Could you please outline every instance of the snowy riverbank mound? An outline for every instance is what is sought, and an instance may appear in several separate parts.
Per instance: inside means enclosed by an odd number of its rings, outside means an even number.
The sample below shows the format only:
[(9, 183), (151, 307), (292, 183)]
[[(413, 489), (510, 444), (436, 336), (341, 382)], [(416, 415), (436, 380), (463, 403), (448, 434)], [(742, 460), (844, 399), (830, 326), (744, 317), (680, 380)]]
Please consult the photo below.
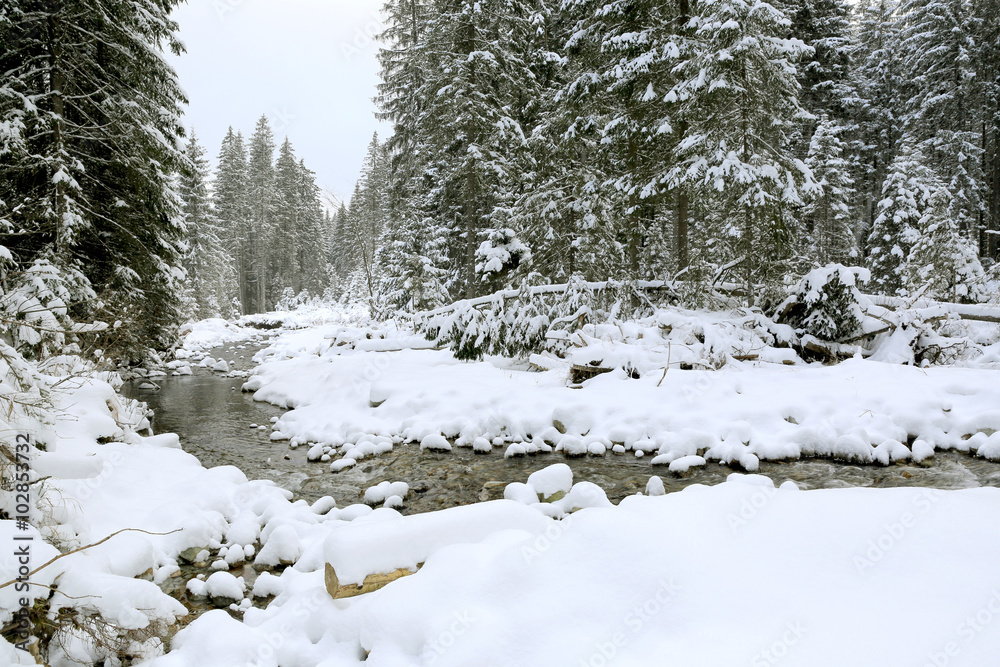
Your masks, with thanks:
[[(0, 562), (0, 581), (10, 582), (21, 575), (28, 583), (0, 587), (0, 623), (7, 624), (27, 607), (30, 633), (49, 637), (42, 654), (52, 667), (98, 663), (117, 664), (123, 656), (154, 657), (165, 649), (160, 638), (188, 611), (177, 600), (163, 592), (161, 585), (181, 574), (182, 553), (217, 554), (230, 545), (250, 546), (249, 553), (285, 552), (279, 528), (316, 524), (341, 517), (332, 500), (319, 507), (290, 502), (291, 494), (268, 481), (250, 481), (233, 467), (203, 468), (196, 458), (182, 451), (176, 435), (139, 436), (149, 426), (139, 405), (116, 394), (117, 376), (106, 374), (100, 377), (49, 378), (51, 408), (35, 416), (21, 415), (7, 426), (34, 445), (25, 449), (24, 475), (32, 482), (23, 493), (0, 494), (8, 520), (0, 520), (0, 536), (7, 545), (27, 546), (26, 563), (11, 550)], [(0, 664), (35, 664), (33, 657), (0, 639)], [(271, 533), (281, 538), (268, 550)]]
[[(717, 487), (696, 486), (664, 497), (633, 496), (616, 506), (591, 507), (554, 520), (545, 502), (504, 500), (409, 517), (381, 509), (353, 522), (327, 522), (306, 531), (327, 534), (323, 550), (310, 551), (268, 585), (277, 595), (266, 609), (248, 609), (241, 622), (220, 611), (206, 614), (178, 634), (170, 654), (153, 662), (151, 667), (302, 666), (464, 666), (657, 664), (668, 654), (673, 665), (838, 665), (934, 664), (945, 656), (949, 665), (987, 665), (1000, 639), (1000, 569), (994, 556), (1000, 546), (1000, 533), (984, 529), (982, 518), (1000, 512), (1000, 489), (939, 492), (924, 489), (799, 491), (790, 483), (776, 489), (767, 478), (736, 475)], [(325, 561), (335, 565), (343, 583), (358, 583), (366, 574), (422, 565), (416, 573), (363, 596), (334, 601), (324, 588)]]
[[(648, 323), (608, 324), (575, 334), (582, 343), (541, 371), (545, 362), (533, 356), (531, 365), (495, 356), (478, 362), (463, 362), (404, 328), (332, 325), (282, 334), (256, 357), (261, 364), (243, 387), (257, 399), (291, 409), (275, 424), (272, 439), (310, 446), (310, 459), (329, 461), (336, 471), (407, 441), (431, 448), (473, 447), (478, 451), (498, 450), (512, 456), (554, 451), (573, 456), (623, 454), (648, 458), (655, 465), (677, 464), (678, 473), (700, 460), (713, 460), (754, 472), (761, 460), (825, 457), (881, 465), (904, 459), (922, 460), (938, 449), (956, 449), (1000, 459), (1000, 384), (993, 369), (941, 366), (925, 368), (854, 358), (833, 366), (789, 358), (774, 346), (739, 360), (733, 340), (752, 344), (752, 331), (724, 319), (665, 310)], [(605, 371), (573, 378), (574, 362), (587, 358)]]
[(329, 326), (342, 326), (368, 321), (368, 310), (362, 306), (335, 306), (311, 303), (289, 311), (275, 311), (261, 314), (244, 316), (234, 321), (214, 318), (188, 323), (180, 328), (181, 344), (175, 352), (175, 358), (200, 360), (208, 350), (223, 345), (259, 343), (275, 335), (289, 331)]

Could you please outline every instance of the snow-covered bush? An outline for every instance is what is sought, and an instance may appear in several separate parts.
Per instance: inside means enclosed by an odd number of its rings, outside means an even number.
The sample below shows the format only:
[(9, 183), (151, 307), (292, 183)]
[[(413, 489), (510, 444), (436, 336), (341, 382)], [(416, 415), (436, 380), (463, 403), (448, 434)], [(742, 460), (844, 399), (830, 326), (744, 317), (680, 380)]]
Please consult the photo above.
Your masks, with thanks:
[(441, 343), (446, 344), (454, 351), (456, 358), (467, 360), (479, 359), (485, 354), (513, 356), (523, 356), (542, 348), (551, 319), (539, 310), (539, 301), (532, 296), (530, 287), (526, 281), (514, 297), (507, 298), (503, 294), (492, 300), (484, 307), (477, 307), (461, 301), (442, 321), (434, 321), (424, 330)]
[(831, 264), (812, 271), (803, 278), (788, 297), (777, 309), (777, 321), (794, 326), (798, 333), (811, 335), (823, 340), (841, 341), (859, 333), (868, 300), (857, 286), (870, 280), (870, 273), (866, 268), (848, 267), (838, 264)]
[[(85, 282), (78, 273), (61, 271), (47, 260), (40, 259), (19, 270), (7, 249), (0, 246), (0, 278), (8, 289), (0, 292), (0, 327), (9, 344), (21, 354), (32, 359), (42, 359), (54, 353), (60, 353), (70, 334), (99, 331), (106, 328), (104, 324), (84, 325), (73, 323), (69, 313), (69, 303), (80, 296), (77, 287)], [(87, 288), (81, 296), (93, 299), (93, 292)]]
[[(564, 285), (531, 285), (529, 276), (517, 291), (499, 292), (485, 299), (459, 302), (452, 307), (417, 316), (417, 326), (428, 338), (451, 348), (457, 358), (465, 360), (481, 358), (484, 354), (523, 357), (543, 350), (551, 332), (571, 333), (588, 323), (601, 323), (624, 319), (635, 319), (651, 315), (657, 309), (643, 289), (633, 283), (612, 281), (601, 283), (588, 283), (577, 278)], [(666, 289), (667, 299), (676, 300), (676, 295)]]

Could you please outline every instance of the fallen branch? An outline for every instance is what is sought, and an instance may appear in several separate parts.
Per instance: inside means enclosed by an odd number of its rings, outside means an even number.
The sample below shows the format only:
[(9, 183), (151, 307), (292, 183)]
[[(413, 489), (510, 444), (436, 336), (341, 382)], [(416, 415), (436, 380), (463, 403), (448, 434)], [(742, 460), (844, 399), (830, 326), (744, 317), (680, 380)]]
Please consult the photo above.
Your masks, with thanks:
[(663, 375), (657, 385), (658, 389), (661, 386), (669, 369), (671, 360), (672, 347), (670, 341), (668, 341), (668, 356), (667, 363), (663, 371)]
[(890, 325), (877, 330), (865, 333), (840, 341), (843, 344), (852, 344), (863, 340), (867, 338), (872, 337), (893, 331), (897, 328), (895, 325)]
[(28, 573), (25, 578), (16, 578), (0, 585), (0, 589), (2, 589), (30, 577), (61, 559), (100, 545), (108, 541), (119, 534), (127, 532), (136, 532), (154, 536), (167, 536), (179, 532), (183, 529), (178, 529), (165, 533), (157, 533), (146, 531), (141, 529), (125, 528), (111, 534), (99, 541), (62, 554), (57, 555), (44, 564)]

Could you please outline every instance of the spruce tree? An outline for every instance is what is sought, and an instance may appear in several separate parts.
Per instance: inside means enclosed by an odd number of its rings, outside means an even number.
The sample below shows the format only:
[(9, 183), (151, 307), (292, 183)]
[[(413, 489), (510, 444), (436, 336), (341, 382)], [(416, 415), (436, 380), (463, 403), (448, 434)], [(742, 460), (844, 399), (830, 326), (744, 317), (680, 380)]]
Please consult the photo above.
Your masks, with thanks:
[(801, 89), (801, 106), (811, 115), (798, 126), (795, 139), (803, 156), (808, 149), (813, 135), (823, 115), (836, 123), (844, 122), (848, 111), (847, 104), (854, 96), (850, 70), (852, 44), (849, 17), (849, 5), (843, 0), (788, 0), (777, 4), (791, 21), (787, 35), (802, 41), (813, 50), (798, 66), (798, 78)]
[(907, 274), (906, 260), (911, 250), (920, 238), (920, 222), (925, 213), (930, 195), (940, 186), (936, 176), (923, 162), (923, 154), (908, 141), (891, 166), (882, 187), (882, 198), (877, 207), (877, 215), (867, 240), (868, 264), (872, 274), (871, 286), (876, 293), (893, 296), (907, 294), (910, 285)]
[(678, 163), (667, 175), (676, 186), (697, 189), (699, 199), (717, 201), (726, 220), (720, 234), (731, 241), (731, 257), (740, 259), (749, 305), (755, 303), (756, 283), (774, 281), (781, 261), (789, 256), (792, 240), (785, 213), (789, 205), (801, 205), (800, 188), (810, 191), (817, 188), (808, 168), (788, 151), (788, 131), (800, 113), (795, 61), (810, 51), (801, 41), (781, 37), (789, 21), (771, 5), (743, 0), (704, 0), (696, 17), (693, 54), (677, 68), (681, 80), (666, 96), (690, 122), (677, 150)]
[[(45, 256), (62, 272), (83, 277), (73, 298), (86, 298), (92, 284), (100, 295), (79, 309), (123, 324), (101, 344), (125, 357), (139, 358), (149, 347), (168, 346), (177, 317), (182, 229), (179, 223), (179, 201), (172, 187), (172, 176), (183, 165), (180, 116), (185, 97), (162, 50), (182, 51), (170, 13), (176, 3), (172, 0), (141, 4), (106, 0), (47, 3), (19, 0), (4, 6), (4, 21), (0, 28), (1, 118), (13, 121), (20, 150), (0, 155), (0, 201), (18, 203), (8, 216), (11, 225), (0, 240), (22, 262)], [(6, 127), (1, 133), (15, 137)]]
[(929, 297), (951, 301), (968, 300), (976, 296), (984, 275), (974, 244), (961, 230), (958, 220), (953, 215), (952, 195), (946, 187), (940, 186), (928, 195), (923, 214), (917, 223), (918, 239), (906, 258), (907, 277), (912, 288)]
[(272, 301), (286, 289), (290, 289), (297, 296), (304, 287), (302, 279), (302, 268), (299, 263), (298, 246), (304, 242), (306, 222), (299, 164), (290, 141), (286, 138), (280, 148), (275, 166), (272, 220), (273, 234), (267, 247), (269, 292), (272, 296)]
[(246, 274), (249, 313), (265, 312), (276, 302), (280, 294), (274, 294), (269, 271), (269, 248), (275, 237), (274, 212), (276, 195), (274, 158), (275, 144), (267, 116), (261, 116), (251, 137), (248, 152), (247, 177), (247, 201), (248, 223), (244, 240), (248, 248)]
[[(472, 295), (480, 289), (475, 276), (475, 250), (489, 232), (494, 211), (510, 206), (517, 194), (517, 157), (527, 149), (525, 118), (537, 101), (537, 80), (532, 69), (536, 64), (537, 13), (527, 0), (451, 0), (429, 10), (414, 45), (408, 32), (396, 33), (413, 64), (405, 67), (395, 60), (382, 93), (383, 110), (394, 123), (407, 151), (420, 156), (420, 163), (394, 169), (410, 203), (393, 214), (413, 220), (434, 217), (447, 249), (447, 265), (438, 267), (449, 274), (449, 287), (455, 295)], [(419, 83), (411, 74), (419, 70)]]
[[(664, 97), (677, 82), (675, 67), (690, 51), (687, 24), (691, 10), (688, 2), (569, 0), (562, 7), (579, 17), (568, 46), (581, 55), (581, 68), (570, 85), (574, 92), (591, 98), (588, 102), (600, 115), (603, 170), (609, 175), (609, 184), (619, 195), (615, 217), (619, 220), (621, 240), (626, 249), (628, 274), (636, 278), (643, 274), (642, 248), (649, 242), (649, 232), (668, 185), (666, 174), (672, 166), (674, 137), (684, 133), (685, 121), (664, 103)], [(686, 248), (683, 230), (686, 220), (678, 220), (678, 247)]]
[(230, 259), (225, 253), (220, 235), (221, 231), (208, 190), (209, 167), (204, 148), (198, 142), (193, 130), (185, 150), (188, 164), (180, 177), (179, 187), (182, 209), (182, 219), (185, 231), (185, 250), (183, 263), (186, 271), (185, 288), (185, 317), (201, 319), (210, 317), (231, 316), (231, 298), (235, 291)]
[(343, 282), (356, 265), (356, 260), (355, 256), (356, 250), (351, 240), (349, 211), (346, 205), (342, 203), (339, 208), (334, 218), (334, 228), (332, 233), (330, 253), (328, 257), (328, 262), (333, 279), (334, 285), (338, 292), (342, 290)]
[(902, 117), (905, 85), (898, 52), (899, 26), (894, 18), (898, 0), (862, 0), (855, 10), (857, 15), (856, 42), (852, 57), (855, 64), (852, 79), (858, 98), (851, 120), (856, 127), (856, 144), (853, 152), (857, 155), (858, 169), (855, 178), (858, 194), (858, 200), (855, 207), (866, 221), (866, 232), (870, 230), (878, 214), (877, 204), (881, 199), (882, 186), (889, 168), (898, 150), (903, 130)]
[(983, 101), (983, 87), (977, 75), (975, 61), (978, 51), (975, 39), (979, 26), (969, 0), (906, 0), (900, 9), (902, 25), (899, 44), (905, 75), (911, 91), (905, 106), (904, 126), (907, 134), (916, 140), (929, 166), (943, 179), (951, 194), (950, 213), (970, 240), (979, 241), (979, 213), (985, 188), (982, 167), (982, 122), (978, 114)]
[(593, 7), (588, 2), (565, 2), (560, 11), (550, 14), (547, 35), (553, 56), (539, 73), (541, 92), (536, 124), (528, 139), (528, 156), (520, 164), (524, 191), (511, 213), (509, 224), (532, 250), (532, 258), (523, 271), (537, 271), (558, 282), (563, 282), (577, 274), (592, 280), (603, 280), (618, 273), (626, 262), (625, 249), (619, 242), (614, 210), (622, 198), (614, 186), (613, 168), (603, 141), (611, 96), (598, 84), (597, 71), (601, 66), (600, 43), (595, 35), (582, 36), (579, 29), (586, 25)]
[(973, 0), (973, 10), (978, 28), (977, 44), (978, 51), (974, 61), (977, 67), (977, 76), (983, 88), (982, 127), (984, 153), (983, 170), (988, 185), (987, 202), (980, 208), (981, 224), (980, 253), (991, 262), (1000, 261), (1000, 7), (992, 0)]
[(214, 197), (216, 213), (223, 236), (227, 240), (234, 269), (241, 314), (253, 313), (249, 278), (252, 259), (250, 240), (250, 217), (247, 181), (247, 155), (243, 137), (230, 127), (224, 139), (220, 150), (214, 188)]
[(320, 295), (328, 285), (327, 276), (327, 257), (330, 233), (328, 219), (322, 205), (320, 189), (316, 183), (316, 176), (300, 158), (297, 168), (298, 200), (299, 210), (297, 232), (298, 240), (296, 244), (297, 264), (300, 274), (299, 282), (303, 291), (312, 295)]
[(832, 263), (848, 264), (856, 254), (856, 240), (849, 206), (854, 192), (850, 164), (845, 158), (846, 147), (839, 135), (843, 130), (825, 117), (820, 121), (812, 138), (806, 163), (821, 188), (808, 196), (803, 212), (809, 227), (805, 235), (810, 250), (809, 255), (820, 266)]
[(366, 289), (366, 297), (370, 300), (374, 299), (381, 267), (376, 266), (375, 255), (378, 244), (385, 228), (388, 217), (388, 197), (389, 177), (386, 151), (375, 135), (370, 143), (360, 177), (351, 200), (348, 221), (348, 229), (349, 239), (354, 248), (355, 269), (361, 273), (362, 282)]

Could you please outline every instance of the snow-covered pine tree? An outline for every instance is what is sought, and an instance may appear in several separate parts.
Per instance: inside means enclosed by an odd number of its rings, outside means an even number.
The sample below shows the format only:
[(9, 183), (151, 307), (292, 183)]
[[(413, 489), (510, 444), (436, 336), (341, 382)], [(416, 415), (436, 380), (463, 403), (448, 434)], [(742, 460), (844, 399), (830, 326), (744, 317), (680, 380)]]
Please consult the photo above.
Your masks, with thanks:
[(186, 271), (185, 286), (185, 317), (200, 319), (223, 316), (232, 317), (231, 303), (235, 290), (231, 261), (224, 249), (220, 235), (221, 231), (208, 189), (209, 163), (193, 129), (186, 147), (187, 167), (180, 175), (178, 188), (181, 201), (182, 220), (186, 232), (183, 264)]
[(361, 175), (350, 203), (348, 232), (355, 259), (355, 270), (361, 272), (369, 301), (376, 299), (376, 288), (379, 282), (382, 267), (377, 266), (375, 262), (375, 253), (388, 219), (388, 207), (389, 171), (388, 158), (385, 148), (375, 135), (370, 143), (362, 168)]
[(182, 50), (170, 12), (177, 3), (172, 0), (152, 3), (118, 0), (48, 3), (15, 0), (4, 5), (6, 19), (0, 55), (4, 94), (2, 116), (9, 119), (12, 101), (27, 151), (0, 162), (1, 200), (19, 202), (10, 219), (15, 229), (0, 241), (23, 263), (42, 256), (51, 258), (57, 269), (87, 277), (73, 298), (86, 298), (88, 282), (98, 288), (101, 298), (88, 304), (91, 310), (124, 324), (102, 343), (126, 357), (139, 357), (149, 346), (168, 345), (177, 316), (181, 229), (177, 223), (178, 200), (171, 186), (171, 176), (182, 164), (180, 112), (185, 97), (161, 49)]
[(602, 148), (599, 155), (611, 186), (616, 190), (618, 232), (625, 246), (628, 274), (635, 278), (644, 277), (642, 252), (666, 191), (666, 172), (671, 168), (674, 125), (683, 121), (669, 117), (662, 98), (676, 83), (675, 66), (688, 51), (684, 18), (690, 11), (688, 2), (660, 2), (645, 0), (566, 0), (562, 9), (578, 19), (567, 47), (581, 53), (581, 66), (570, 86), (570, 91), (591, 97), (590, 105), (601, 112)]
[(446, 285), (449, 275), (442, 267), (447, 264), (445, 233), (432, 218), (407, 218), (393, 220), (387, 228), (375, 256), (375, 264), (384, 270), (378, 287), (379, 301), (376, 305), (388, 311), (401, 310), (412, 313), (435, 308), (449, 302), (449, 294)]
[[(379, 37), (382, 47), (379, 52), (381, 82), (378, 87), (378, 118), (392, 124), (394, 130), (386, 143), (388, 158), (389, 181), (387, 195), (390, 214), (384, 247), (380, 246), (378, 253), (382, 258), (378, 263), (386, 273), (380, 284), (392, 292), (383, 296), (393, 303), (400, 305), (409, 301), (409, 296), (402, 296), (400, 285), (406, 283), (404, 266), (411, 259), (404, 256), (406, 228), (422, 218), (423, 195), (426, 190), (431, 151), (426, 146), (429, 129), (422, 118), (433, 90), (426, 86), (426, 73), (438, 66), (427, 42), (428, 25), (436, 10), (431, 0), (386, 0), (383, 10), (385, 30)], [(342, 282), (356, 265), (357, 255), (349, 240), (349, 227), (341, 224), (338, 216), (335, 247), (336, 272)], [(447, 263), (446, 255), (440, 255), (441, 271)]]
[(246, 270), (247, 304), (249, 313), (265, 312), (281, 295), (272, 293), (269, 278), (269, 248), (275, 237), (274, 213), (275, 199), (275, 175), (274, 158), (275, 144), (272, 131), (267, 117), (262, 115), (258, 121), (249, 143), (247, 171), (247, 188), (248, 234), (243, 240), (248, 249)]
[(274, 189), (272, 205), (272, 222), (274, 232), (267, 249), (269, 294), (273, 298), (282, 294), (286, 288), (291, 289), (293, 294), (297, 295), (303, 290), (297, 245), (306, 240), (300, 228), (304, 211), (301, 196), (299, 165), (290, 141), (286, 138), (279, 149), (274, 171)]
[(902, 134), (903, 90), (902, 66), (898, 54), (899, 26), (893, 18), (899, 0), (862, 0), (856, 7), (856, 35), (852, 57), (855, 67), (851, 77), (858, 97), (851, 120), (856, 127), (856, 144), (853, 151), (858, 157), (858, 171), (855, 177), (858, 199), (855, 207), (866, 219), (865, 231), (869, 232), (878, 214), (877, 204), (882, 198), (882, 188), (888, 170), (898, 150)]
[(929, 195), (922, 215), (917, 224), (919, 237), (906, 258), (906, 269), (909, 282), (913, 289), (929, 297), (955, 302), (976, 299), (984, 274), (975, 245), (961, 229), (957, 219), (953, 215), (952, 195), (946, 187), (940, 186)]
[(978, 114), (983, 104), (983, 87), (977, 75), (975, 60), (979, 50), (974, 37), (979, 31), (978, 21), (972, 10), (971, 0), (905, 0), (900, 8), (901, 22), (899, 50), (910, 92), (905, 108), (904, 125), (906, 132), (918, 142), (928, 166), (932, 168), (944, 182), (951, 194), (950, 213), (966, 236), (979, 244), (979, 218), (985, 186), (982, 168), (982, 120)]
[(510, 213), (510, 227), (532, 250), (532, 259), (526, 270), (536, 271), (559, 283), (579, 274), (593, 280), (601, 280), (618, 273), (626, 261), (622, 246), (618, 241), (611, 209), (620, 197), (611, 184), (606, 148), (602, 144), (610, 97), (598, 84), (596, 72), (600, 65), (599, 39), (580, 38), (565, 46), (577, 32), (591, 7), (581, 2), (565, 2), (560, 10), (547, 14), (546, 43), (543, 47), (547, 54), (544, 65), (538, 68), (541, 92), (536, 122), (528, 138), (528, 158), (520, 169), (524, 192)]
[(427, 0), (386, 0), (382, 13), (386, 29), (378, 36), (382, 46), (378, 54), (381, 82), (378, 86), (378, 118), (393, 124), (393, 132), (387, 141), (386, 149), (390, 157), (392, 177), (390, 195), (394, 211), (401, 214), (415, 205), (414, 188), (427, 160), (418, 147), (425, 129), (420, 121), (421, 113), (426, 106), (424, 83), (424, 72), (431, 66), (425, 40), (428, 18), (433, 10), (432, 3)]
[(445, 231), (448, 256), (449, 287), (455, 295), (472, 295), (481, 288), (475, 278), (475, 251), (489, 230), (494, 209), (510, 205), (517, 191), (516, 154), (525, 150), (526, 140), (523, 122), (527, 109), (537, 100), (537, 80), (533, 72), (534, 10), (529, 0), (454, 0), (440, 5), (429, 15), (423, 35), (429, 66), (423, 70), (423, 82), (414, 94), (421, 105), (417, 122), (419, 132), (417, 150), (424, 161), (416, 189), (417, 203), (407, 215), (413, 220), (431, 216), (439, 221), (438, 229)]
[(222, 143), (218, 159), (214, 188), (214, 199), (216, 216), (227, 244), (234, 269), (238, 299), (242, 314), (251, 314), (251, 296), (248, 279), (251, 261), (250, 230), (250, 216), (247, 189), (247, 151), (242, 135), (230, 127)]
[(781, 37), (790, 21), (769, 4), (747, 0), (703, 0), (693, 21), (696, 27), (694, 52), (677, 68), (680, 80), (666, 96), (690, 122), (677, 150), (678, 164), (667, 174), (674, 186), (695, 189), (699, 198), (718, 200), (726, 222), (721, 236), (730, 240), (729, 260), (740, 259), (749, 305), (754, 303), (758, 284), (775, 280), (793, 244), (784, 210), (801, 202), (800, 191), (808, 193), (817, 187), (807, 166), (789, 153), (787, 133), (800, 114), (795, 61), (812, 50), (799, 40)]
[(984, 87), (982, 117), (984, 145), (984, 171), (988, 185), (988, 203), (982, 207), (983, 218), (980, 254), (993, 262), (1000, 260), (1000, 8), (994, 0), (973, 0), (973, 10), (979, 30), (977, 40), (978, 54), (975, 60), (980, 84)]
[(907, 274), (906, 261), (913, 247), (920, 239), (920, 222), (924, 217), (929, 197), (940, 185), (933, 171), (924, 165), (922, 153), (910, 142), (905, 142), (899, 154), (891, 165), (882, 187), (882, 197), (877, 206), (877, 215), (867, 241), (867, 262), (872, 274), (871, 286), (875, 293), (893, 296), (907, 293), (910, 285)]
[(321, 191), (316, 182), (316, 174), (305, 165), (304, 160), (300, 159), (297, 167), (298, 199), (299, 211), (297, 231), (298, 241), (296, 245), (297, 263), (300, 273), (300, 282), (303, 291), (316, 296), (323, 293), (328, 285), (327, 274), (327, 249), (329, 245), (329, 220), (322, 204)]
[(798, 67), (802, 106), (813, 117), (804, 119), (797, 132), (798, 153), (803, 156), (809, 148), (812, 135), (823, 115), (839, 124), (843, 121), (848, 110), (845, 104), (854, 97), (849, 73), (851, 45), (851, 30), (849, 20), (849, 4), (843, 0), (782, 0), (772, 3), (784, 12), (791, 22), (787, 35), (801, 40), (813, 49), (811, 56), (804, 58)]
[(334, 228), (332, 234), (328, 262), (330, 268), (331, 282), (337, 294), (343, 292), (343, 282), (356, 264), (355, 249), (350, 239), (350, 228), (349, 211), (346, 205), (342, 203), (334, 217)]
[(809, 247), (808, 255), (818, 267), (833, 263), (848, 264), (850, 259), (857, 257), (855, 237), (849, 205), (853, 197), (853, 182), (850, 165), (844, 157), (845, 146), (839, 135), (843, 128), (822, 117), (812, 137), (806, 162), (812, 171), (815, 179), (823, 188), (806, 197), (806, 206), (803, 212), (808, 227), (802, 237)]

